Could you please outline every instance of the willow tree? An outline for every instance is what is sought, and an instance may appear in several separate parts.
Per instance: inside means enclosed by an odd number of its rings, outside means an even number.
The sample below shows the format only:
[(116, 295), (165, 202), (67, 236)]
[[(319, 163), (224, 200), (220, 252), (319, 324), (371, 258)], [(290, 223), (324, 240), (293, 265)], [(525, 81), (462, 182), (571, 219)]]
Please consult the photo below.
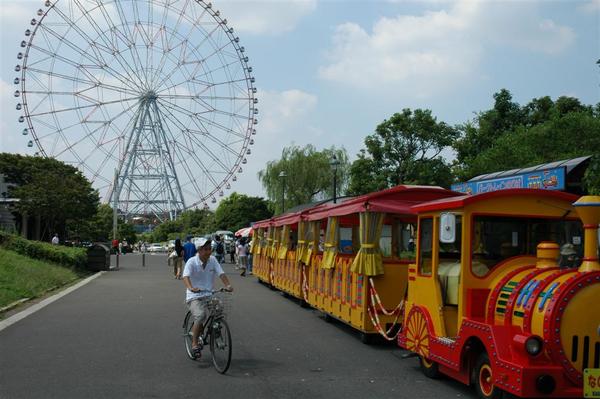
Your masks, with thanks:
[(332, 198), (334, 193), (334, 174), (336, 182), (336, 196), (338, 197), (346, 191), (348, 176), (349, 165), (347, 153), (344, 148), (338, 149), (332, 147), (318, 152), (312, 144), (304, 147), (292, 146), (284, 148), (280, 159), (268, 162), (265, 169), (259, 172), (258, 176), (267, 194), (268, 199), (272, 202), (275, 213), (281, 213), (283, 209), (287, 210), (298, 205)]

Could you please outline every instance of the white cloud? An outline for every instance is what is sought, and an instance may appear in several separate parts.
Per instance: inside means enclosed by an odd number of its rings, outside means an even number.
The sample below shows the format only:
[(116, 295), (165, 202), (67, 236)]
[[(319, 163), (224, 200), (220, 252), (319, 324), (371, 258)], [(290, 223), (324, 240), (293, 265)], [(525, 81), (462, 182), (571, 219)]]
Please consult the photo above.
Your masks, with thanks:
[(13, 22), (17, 21), (22, 24), (25, 21), (27, 21), (34, 17), (36, 9), (35, 6), (41, 4), (41, 2), (27, 1), (10, 1), (2, 0), (0, 3), (0, 20), (4, 24), (12, 21)]
[(302, 18), (316, 10), (317, 0), (288, 0), (284, 1), (272, 0), (225, 0), (214, 5), (222, 11), (222, 16), (227, 19), (237, 32), (252, 34), (270, 34), (274, 35), (293, 30)]
[(4, 110), (8, 109), (9, 105), (7, 99), (10, 98), (11, 87), (8, 83), (3, 80), (0, 80), (0, 142), (2, 149), (0, 152), (4, 152), (4, 148), (7, 148), (9, 137), (6, 122), (8, 116), (6, 115)]
[(261, 116), (258, 132), (256, 139), (257, 146), (254, 150), (253, 162), (262, 165), (270, 160), (279, 158), (283, 147), (288, 146), (293, 142), (305, 144), (311, 142), (310, 132), (318, 133), (318, 129), (311, 127), (310, 118), (312, 111), (316, 108), (318, 100), (316, 96), (296, 89), (280, 92), (266, 91), (260, 92), (260, 109), (264, 111)]
[(425, 12), (421, 15), (400, 15), (394, 18), (382, 17), (373, 26), (371, 32), (354, 23), (345, 23), (336, 27), (332, 40), (332, 48), (327, 54), (330, 63), (319, 68), (319, 76), (324, 79), (363, 88), (374, 88), (391, 85), (399, 89), (410, 92), (418, 97), (428, 97), (449, 87), (455, 87), (466, 80), (479, 77), (478, 68), (489, 45), (504, 46), (549, 54), (557, 54), (567, 48), (575, 40), (572, 28), (559, 25), (553, 21), (539, 17), (536, 3), (514, 3), (509, 7), (499, 2), (479, 2), (464, 0), (449, 5), (435, 2), (435, 6), (446, 5), (447, 9)]
[(248, 158), (248, 164), (244, 166), (244, 172), (232, 186), (232, 191), (242, 192), (254, 196), (265, 196), (262, 186), (257, 183), (256, 174), (265, 167), (268, 161), (280, 159), (282, 148), (295, 144), (302, 146), (316, 142), (321, 133), (320, 129), (311, 124), (310, 118), (319, 101), (315, 95), (294, 89), (282, 92), (266, 91), (259, 91), (261, 115), (260, 113), (260, 122), (257, 128), (258, 134), (254, 136), (255, 145), (251, 147), (253, 153)]
[(473, 34), (480, 34), (491, 42), (510, 47), (519, 48), (534, 52), (552, 55), (561, 53), (573, 43), (575, 38), (574, 30), (570, 27), (560, 25), (552, 20), (539, 16), (539, 3), (530, 2), (516, 3), (508, 7), (503, 3), (483, 3), (477, 14), (473, 24), (470, 28)]
[(15, 86), (0, 79), (0, 152), (24, 152), (28, 138), (21, 135), (22, 125), (17, 123), (18, 113), (15, 109), (15, 106), (18, 101), (13, 95), (15, 90)]
[(596, 14), (596, 16), (599, 11), (600, 13), (600, 0), (590, 0), (592, 1), (582, 3), (578, 6), (578, 10), (580, 10), (586, 13), (592, 14)]

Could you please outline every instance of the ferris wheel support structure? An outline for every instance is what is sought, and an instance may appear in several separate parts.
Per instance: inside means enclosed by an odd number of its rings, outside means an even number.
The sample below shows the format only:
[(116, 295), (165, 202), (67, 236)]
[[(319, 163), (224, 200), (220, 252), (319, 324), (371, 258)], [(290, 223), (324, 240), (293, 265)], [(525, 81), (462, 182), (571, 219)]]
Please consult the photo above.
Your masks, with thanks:
[(115, 198), (120, 198), (124, 187), (128, 196), (117, 201), (123, 205), (122, 214), (127, 220), (130, 216), (143, 215), (152, 215), (161, 221), (165, 219), (164, 209), (168, 209), (168, 219), (172, 220), (176, 218), (181, 211), (186, 208), (184, 197), (169, 149), (168, 136), (164, 129), (163, 118), (157, 104), (157, 94), (151, 91), (141, 98), (133, 127), (126, 146), (125, 156), (117, 169), (117, 187), (112, 188), (109, 197), (109, 202), (113, 203)]

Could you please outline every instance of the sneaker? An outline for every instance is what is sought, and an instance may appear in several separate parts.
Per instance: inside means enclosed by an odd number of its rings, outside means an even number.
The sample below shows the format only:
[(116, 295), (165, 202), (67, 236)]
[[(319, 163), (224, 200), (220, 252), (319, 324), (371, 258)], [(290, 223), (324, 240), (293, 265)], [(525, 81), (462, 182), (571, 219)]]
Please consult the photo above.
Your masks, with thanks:
[(197, 346), (199, 347), (192, 348), (192, 352), (195, 359), (199, 359), (201, 357), (201, 353), (202, 349), (201, 346)]

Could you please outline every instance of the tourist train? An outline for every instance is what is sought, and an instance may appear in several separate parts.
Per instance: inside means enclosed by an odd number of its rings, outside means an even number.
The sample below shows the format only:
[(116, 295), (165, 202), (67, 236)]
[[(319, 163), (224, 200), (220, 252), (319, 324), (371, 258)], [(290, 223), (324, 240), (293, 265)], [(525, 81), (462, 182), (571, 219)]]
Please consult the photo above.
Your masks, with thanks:
[(466, 195), (437, 187), (415, 186), (398, 186), (390, 189), (344, 200), (339, 203), (324, 203), (255, 223), (253, 238), (254, 274), (263, 282), (288, 294), (359, 331), (365, 343), (377, 334), (396, 343), (418, 359), (425, 376), (433, 378), (443, 374), (467, 384), (473, 384), (481, 398), (499, 398), (504, 391), (520, 397), (582, 397), (585, 369), (598, 369), (600, 365), (600, 307), (593, 305), (600, 296), (600, 264), (598, 260), (598, 225), (600, 221), (600, 197), (590, 196), (581, 197), (564, 192), (535, 189), (511, 189), (472, 195)]

